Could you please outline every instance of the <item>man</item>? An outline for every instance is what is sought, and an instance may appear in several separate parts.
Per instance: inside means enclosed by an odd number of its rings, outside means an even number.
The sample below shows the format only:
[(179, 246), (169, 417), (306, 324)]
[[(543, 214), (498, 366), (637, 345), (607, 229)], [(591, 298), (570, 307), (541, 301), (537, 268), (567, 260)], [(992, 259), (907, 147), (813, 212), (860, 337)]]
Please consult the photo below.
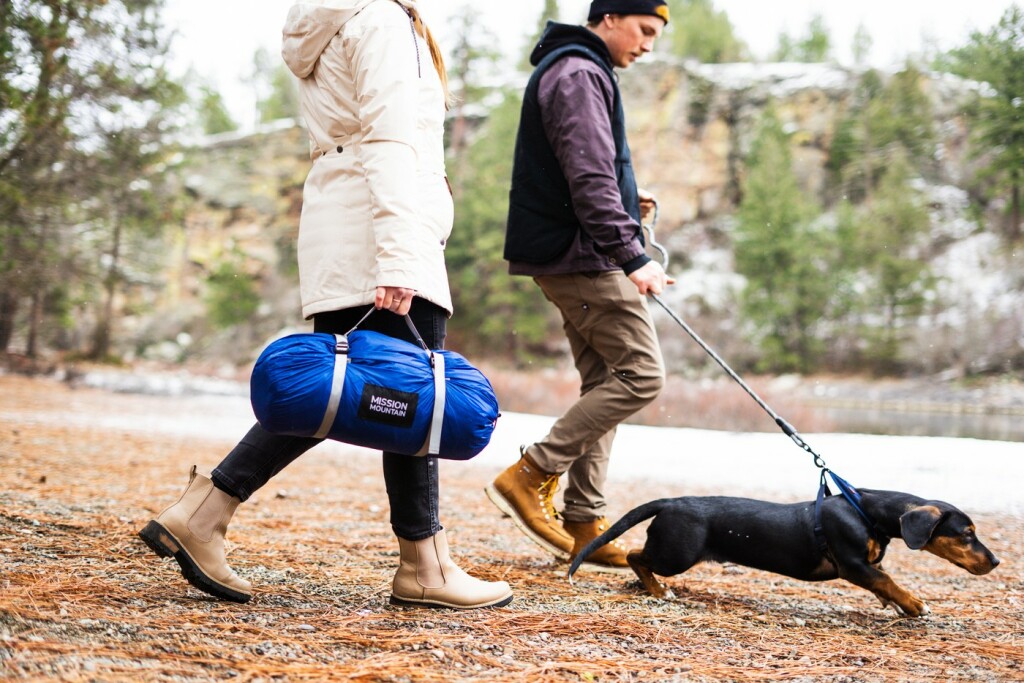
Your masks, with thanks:
[[(658, 342), (645, 297), (675, 282), (645, 254), (640, 215), (653, 208), (653, 197), (637, 189), (625, 134), (624, 115), (614, 67), (625, 68), (651, 49), (670, 19), (664, 0), (593, 0), (586, 27), (549, 23), (530, 59), (535, 68), (525, 92), (515, 151), (505, 251), (512, 275), (532, 276), (548, 300), (558, 308), (581, 380), (581, 398), (554, 424), (546, 438), (522, 450), (520, 459), (485, 489), (488, 496), (529, 537), (560, 559), (569, 559), (607, 527), (603, 490), (612, 442), (618, 424), (655, 399), (663, 386), (664, 371)], [(598, 549), (583, 566), (614, 571), (628, 568), (625, 548), (617, 541)], [(567, 472), (563, 514), (555, 511), (553, 500), (559, 477)]]

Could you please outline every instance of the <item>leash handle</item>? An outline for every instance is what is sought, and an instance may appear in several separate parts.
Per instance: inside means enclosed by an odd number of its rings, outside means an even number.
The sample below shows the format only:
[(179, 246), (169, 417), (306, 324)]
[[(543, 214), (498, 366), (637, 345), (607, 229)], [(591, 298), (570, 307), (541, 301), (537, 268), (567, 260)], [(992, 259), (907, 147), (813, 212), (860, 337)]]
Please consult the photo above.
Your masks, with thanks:
[[(742, 379), (684, 320), (663, 301), (659, 295), (652, 293), (647, 294), (663, 308), (704, 351), (709, 354), (730, 377), (739, 384), (754, 401), (771, 417), (779, 428), (798, 446), (813, 457), (814, 464), (824, 472), (826, 468), (825, 460), (809, 446), (793, 426), (772, 410), (764, 400), (751, 388)], [(669, 254), (666, 248), (655, 240), (655, 225), (659, 214), (658, 203), (654, 200), (654, 213), (650, 224), (644, 224), (641, 228), (647, 231), (650, 243), (661, 255), (663, 268), (667, 270), (669, 259)]]
[(669, 253), (665, 247), (656, 241), (654, 229), (658, 218), (659, 210), (659, 205), (656, 199), (652, 199), (654, 206), (654, 212), (650, 224), (642, 224), (642, 230), (646, 230), (648, 234), (648, 240), (651, 246), (655, 248), (661, 255), (662, 259), (661, 265), (666, 272), (669, 264)]

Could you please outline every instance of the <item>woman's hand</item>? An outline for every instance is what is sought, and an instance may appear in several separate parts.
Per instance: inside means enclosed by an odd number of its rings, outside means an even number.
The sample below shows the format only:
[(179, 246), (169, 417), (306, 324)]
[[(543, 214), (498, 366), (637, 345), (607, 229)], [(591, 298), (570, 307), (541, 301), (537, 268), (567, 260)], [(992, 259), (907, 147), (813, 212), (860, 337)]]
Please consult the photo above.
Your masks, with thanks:
[(374, 305), (378, 310), (388, 310), (398, 315), (406, 315), (410, 310), (413, 298), (417, 290), (399, 287), (379, 286), (376, 289), (376, 293)]

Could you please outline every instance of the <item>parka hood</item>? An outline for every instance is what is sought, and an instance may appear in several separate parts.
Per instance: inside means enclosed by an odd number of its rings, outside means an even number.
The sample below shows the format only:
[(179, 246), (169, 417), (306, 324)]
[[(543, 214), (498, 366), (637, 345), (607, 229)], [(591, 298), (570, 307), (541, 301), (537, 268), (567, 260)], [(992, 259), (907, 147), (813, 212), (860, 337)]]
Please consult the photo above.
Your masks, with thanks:
[[(378, 0), (306, 0), (294, 4), (290, 9), (282, 33), (282, 56), (289, 69), (299, 78), (305, 78), (312, 72), (322, 52), (347, 22), (369, 4)], [(383, 1), (393, 1), (410, 9), (415, 9), (417, 0), (379, 0)]]
[(591, 49), (604, 59), (609, 67), (612, 67), (611, 56), (605, 43), (597, 34), (583, 26), (565, 24), (548, 21), (540, 39), (530, 55), (530, 61), (533, 66), (537, 66), (544, 58), (548, 54), (558, 48), (570, 44), (582, 45)]

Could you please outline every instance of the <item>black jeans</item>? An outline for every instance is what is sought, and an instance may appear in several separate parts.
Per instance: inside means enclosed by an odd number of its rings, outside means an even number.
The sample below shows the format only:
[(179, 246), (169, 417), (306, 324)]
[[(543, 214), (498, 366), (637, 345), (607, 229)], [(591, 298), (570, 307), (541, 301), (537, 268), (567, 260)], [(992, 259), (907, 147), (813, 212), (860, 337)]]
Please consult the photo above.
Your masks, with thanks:
[[(383, 452), (383, 472), (390, 506), (391, 524), (396, 536), (413, 541), (431, 537), (441, 530), (438, 502), (439, 494), (438, 466), (435, 457), (421, 457)], [(271, 434), (256, 424), (213, 471), (210, 477), (218, 488), (244, 501), (298, 457), (321, 441), (315, 438)], [(409, 314), (426, 345), (433, 349), (443, 348), (446, 331), (447, 314), (445, 310), (417, 296), (413, 301)], [(363, 306), (314, 315), (314, 331), (335, 334), (347, 333), (372, 306)], [(417, 343), (403, 318), (387, 311), (375, 311), (359, 327)]]

